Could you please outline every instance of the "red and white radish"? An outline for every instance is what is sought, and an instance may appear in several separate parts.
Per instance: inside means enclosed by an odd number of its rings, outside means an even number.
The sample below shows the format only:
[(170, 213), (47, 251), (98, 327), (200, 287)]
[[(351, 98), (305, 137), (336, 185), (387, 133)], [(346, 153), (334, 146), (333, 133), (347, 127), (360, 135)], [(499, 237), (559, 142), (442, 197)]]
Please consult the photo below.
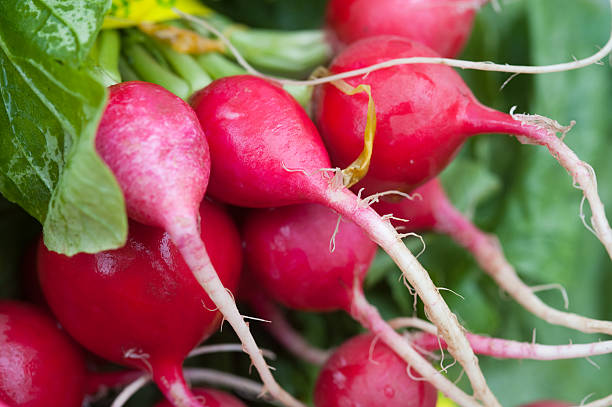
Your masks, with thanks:
[(505, 257), (502, 249), (496, 237), (485, 233), (459, 212), (448, 199), (438, 179), (436, 178), (413, 191), (418, 197), (411, 200), (404, 199), (398, 202), (381, 201), (371, 206), (381, 215), (391, 214), (406, 221), (391, 221), (397, 226), (409, 232), (434, 231), (451, 236), (454, 240), (473, 254), (481, 268), (495, 280), (499, 286), (507, 292), (521, 305), (534, 314), (550, 323), (559, 325), (589, 333), (601, 333), (612, 334), (612, 322), (608, 321), (591, 319), (572, 313), (560, 311), (547, 305), (535, 295), (533, 290), (520, 279), (513, 267)]
[(76, 343), (61, 330), (56, 322), (47, 313), (30, 304), (2, 299), (0, 303), (0, 374), (0, 402), (12, 407), (81, 407), (85, 393), (85, 362), (83, 353)]
[[(469, 137), (484, 133), (506, 133), (515, 135), (520, 142), (544, 145), (580, 186), (591, 207), (593, 229), (612, 257), (612, 232), (599, 196), (592, 168), (576, 156), (555, 133), (569, 130), (550, 120), (539, 116), (517, 115), (513, 116), (496, 111), (480, 104), (458, 74), (450, 67), (433, 64), (407, 64), (374, 71), (363, 77), (346, 78), (349, 85), (367, 84), (371, 87), (377, 114), (377, 129), (369, 171), (361, 184), (368, 194), (395, 189), (410, 191), (436, 176), (452, 159), (459, 148)], [(368, 100), (363, 95), (347, 96), (332, 85), (326, 84), (315, 89), (314, 100), (316, 122), (328, 148), (334, 165), (344, 167), (351, 163), (360, 153), (363, 147), (363, 132)], [(394, 36), (381, 36), (357, 41), (336, 57), (330, 68), (332, 74), (363, 68), (394, 58), (438, 57), (434, 51), (414, 41)]]
[[(442, 335), (450, 345), (449, 351), (465, 369), (474, 389), (476, 397), (491, 406), (499, 405), (487, 385), (474, 355), (456, 318), (450, 311), (426, 272), (401, 241), (393, 227), (343, 186), (338, 177), (326, 177), (324, 170), (331, 166), (329, 158), (316, 129), (304, 111), (291, 96), (279, 87), (263, 79), (251, 76), (235, 76), (217, 80), (193, 96), (192, 102), (201, 124), (205, 128), (213, 159), (209, 192), (219, 200), (240, 206), (259, 207), (270, 207), (309, 202), (321, 203), (332, 208), (364, 229), (372, 239), (390, 254), (422, 299), (429, 316), (435, 324), (441, 328)], [(415, 368), (421, 375), (426, 376), (421, 368)]]
[(376, 340), (375, 336), (367, 334), (355, 337), (347, 341), (336, 350), (324, 366), (319, 374), (314, 393), (314, 401), (315, 407), (338, 407), (360, 405), (371, 407), (435, 407), (437, 399), (437, 394), (435, 388), (425, 381), (417, 377), (410, 367), (383, 343)]
[[(43, 291), (52, 310), (67, 331), (87, 349), (113, 362), (147, 371), (174, 406), (201, 406), (187, 388), (182, 373), (182, 362), (189, 352), (201, 341), (216, 331), (222, 319), (214, 304), (202, 290), (168, 234), (162, 230), (130, 221), (128, 242), (123, 248), (92, 254), (78, 254), (70, 258), (47, 250), (41, 241), (38, 252), (38, 272)], [(200, 213), (202, 220), (202, 238), (206, 243), (213, 263), (225, 287), (230, 290), (236, 289), (241, 268), (240, 240), (230, 218), (218, 207), (204, 200)]]
[(475, 12), (489, 0), (331, 0), (327, 5), (326, 16), (327, 33), (330, 41), (336, 50), (361, 39), (381, 35), (395, 35), (411, 39), (424, 44), (446, 57), (455, 57), (460, 53), (468, 39), (472, 29)]
[(125, 82), (110, 87), (109, 103), (102, 117), (96, 137), (96, 149), (114, 173), (125, 195), (128, 214), (133, 219), (166, 230), (201, 286), (236, 332), (266, 386), (266, 390), (287, 406), (297, 407), (302, 405), (282, 389), (274, 379), (233, 299), (222, 284), (211, 263), (199, 232), (198, 208), (206, 190), (210, 167), (210, 159), (208, 147), (204, 134), (192, 109), (181, 99), (159, 86), (143, 82)]

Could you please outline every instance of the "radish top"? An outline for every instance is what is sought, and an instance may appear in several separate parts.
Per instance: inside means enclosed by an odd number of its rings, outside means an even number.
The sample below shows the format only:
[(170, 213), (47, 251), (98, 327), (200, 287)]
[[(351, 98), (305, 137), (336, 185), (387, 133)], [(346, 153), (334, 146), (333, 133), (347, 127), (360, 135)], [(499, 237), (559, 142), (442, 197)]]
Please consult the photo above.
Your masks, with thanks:
[(146, 224), (165, 228), (179, 218), (195, 216), (206, 189), (210, 167), (210, 158), (205, 136), (191, 107), (181, 99), (160, 86), (150, 83), (133, 81), (121, 83), (110, 87), (109, 101), (100, 123), (96, 137), (96, 149), (115, 175), (125, 195), (127, 209), (129, 217)]
[(11, 406), (30, 407), (80, 407), (83, 401), (85, 385), (85, 362), (80, 347), (59, 328), (57, 323), (48, 314), (29, 304), (14, 301), (4, 300), (0, 302), (0, 376), (0, 400)]
[(351, 339), (339, 347), (329, 359), (320, 372), (315, 388), (314, 399), (316, 407), (340, 407), (361, 405), (371, 407), (435, 407), (437, 399), (437, 393), (435, 388), (427, 382), (422, 380), (414, 380), (417, 374), (411, 371), (412, 379), (407, 370), (406, 363), (384, 344), (376, 340), (374, 335), (364, 334)]
[(469, 37), (471, 31), (476, 10), (474, 1), (456, 0), (331, 0), (327, 6), (326, 21), (328, 28), (330, 39), (335, 48), (340, 48), (361, 39), (379, 35), (395, 35), (405, 37), (422, 43), (437, 51), (440, 55), (452, 58), (459, 54)]

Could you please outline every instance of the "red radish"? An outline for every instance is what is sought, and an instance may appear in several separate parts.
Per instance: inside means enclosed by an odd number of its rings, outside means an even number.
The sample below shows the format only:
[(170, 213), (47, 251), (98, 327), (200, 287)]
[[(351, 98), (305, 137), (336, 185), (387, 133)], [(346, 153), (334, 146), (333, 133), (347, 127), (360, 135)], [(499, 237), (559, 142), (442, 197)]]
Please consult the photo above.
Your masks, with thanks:
[(437, 400), (437, 393), (434, 387), (421, 379), (414, 379), (418, 376), (411, 369), (407, 368), (406, 362), (402, 360), (384, 344), (376, 340), (375, 336), (366, 334), (355, 337), (346, 342), (337, 349), (324, 366), (319, 374), (314, 393), (314, 401), (315, 407), (340, 407), (361, 405), (371, 407), (435, 407)]
[(103, 115), (96, 137), (96, 148), (115, 175), (125, 195), (128, 215), (140, 222), (166, 230), (201, 286), (236, 332), (266, 386), (266, 390), (287, 406), (298, 407), (303, 406), (282, 389), (275, 381), (232, 297), (226, 290), (211, 264), (208, 254), (199, 233), (198, 208), (206, 190), (210, 166), (210, 157), (205, 136), (192, 109), (181, 99), (159, 86), (144, 82), (125, 82), (110, 87), (109, 103)]
[(15, 301), (3, 300), (0, 304), (0, 374), (0, 401), (12, 407), (80, 407), (84, 398), (85, 364), (81, 349), (59, 327), (57, 323), (48, 314), (29, 304)]
[(361, 39), (381, 35), (396, 35), (414, 40), (426, 45), (445, 57), (455, 57), (463, 48), (469, 37), (476, 10), (489, 0), (332, 0), (327, 4), (326, 21), (331, 43), (337, 50)]
[(571, 313), (557, 310), (547, 305), (536, 296), (531, 288), (521, 281), (513, 267), (505, 257), (500, 245), (495, 237), (487, 234), (478, 228), (452, 205), (441, 186), (440, 181), (436, 178), (413, 191), (421, 197), (397, 202), (380, 201), (372, 206), (380, 215), (391, 214), (408, 222), (394, 221), (397, 226), (401, 227), (407, 231), (414, 232), (429, 230), (449, 235), (458, 243), (472, 253), (484, 271), (488, 273), (493, 279), (519, 303), (534, 314), (550, 323), (564, 326), (588, 333), (599, 333), (612, 334), (612, 322), (603, 320), (595, 320)]
[[(332, 179), (320, 170), (331, 167), (329, 158), (316, 129), (304, 111), (291, 96), (279, 87), (263, 79), (251, 76), (233, 76), (217, 80), (193, 96), (192, 103), (200, 121), (206, 132), (213, 159), (211, 171), (210, 193), (218, 199), (238, 206), (259, 207), (273, 207), (291, 204), (314, 202), (329, 206), (346, 218), (353, 221), (365, 230), (371, 238), (389, 253), (422, 299), (428, 314), (434, 323), (441, 328), (442, 335), (450, 345), (449, 352), (464, 366), (477, 398), (492, 406), (500, 405), (488, 387), (463, 331), (426, 272), (401, 241), (392, 226), (338, 182), (339, 172)], [(440, 374), (430, 371), (431, 366), (423, 360), (419, 365), (415, 365), (418, 354), (413, 351), (409, 357), (414, 358), (410, 364), (430, 381)], [(474, 400), (462, 400), (463, 404), (476, 405)]]
[[(38, 269), (42, 288), (53, 311), (67, 331), (87, 349), (113, 362), (146, 370), (174, 406), (200, 406), (186, 387), (181, 368), (183, 359), (199, 342), (212, 334), (219, 327), (222, 317), (211, 300), (203, 292), (167, 232), (131, 221), (128, 240), (124, 248), (92, 254), (80, 254), (70, 257), (48, 251), (41, 242), (38, 253)], [(225, 287), (235, 291), (241, 267), (240, 242), (231, 219), (218, 207), (204, 200), (200, 212), (202, 219), (202, 236), (210, 252), (212, 261)]]
[[(406, 64), (375, 71), (364, 77), (352, 77), (345, 80), (352, 86), (360, 84), (370, 85), (377, 112), (377, 129), (369, 171), (360, 186), (365, 187), (368, 194), (393, 189), (410, 191), (434, 177), (447, 165), (467, 138), (481, 133), (507, 133), (517, 136), (520, 142), (544, 145), (581, 187), (591, 206), (593, 228), (612, 257), (612, 231), (606, 218), (604, 208), (597, 194), (597, 186), (592, 168), (580, 160), (553, 132), (568, 131), (557, 123), (543, 117), (513, 116), (490, 109), (479, 103), (458, 74), (448, 66), (432, 64)], [(360, 153), (363, 147), (364, 120), (368, 99), (362, 95), (346, 96), (330, 83), (316, 88), (314, 99), (316, 121), (330, 153), (334, 165), (344, 167), (353, 161)], [(436, 53), (422, 44), (401, 37), (381, 36), (362, 40), (353, 44), (336, 57), (329, 70), (334, 74), (365, 67), (394, 58), (425, 57), (438, 57)]]
[[(235, 397), (225, 392), (214, 389), (197, 388), (192, 390), (193, 394), (197, 396), (197, 398), (201, 400), (203, 406), (210, 407), (247, 407), (244, 403)], [(173, 407), (165, 400), (156, 404), (154, 407)]]

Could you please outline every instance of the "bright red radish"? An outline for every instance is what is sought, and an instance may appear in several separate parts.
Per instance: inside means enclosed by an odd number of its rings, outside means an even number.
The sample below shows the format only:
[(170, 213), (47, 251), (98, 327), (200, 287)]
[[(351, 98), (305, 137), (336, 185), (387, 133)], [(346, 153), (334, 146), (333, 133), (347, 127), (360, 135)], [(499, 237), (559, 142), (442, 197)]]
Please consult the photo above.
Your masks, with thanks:
[[(41, 285), (51, 308), (67, 331), (89, 350), (113, 362), (145, 370), (152, 374), (154, 380), (173, 405), (199, 406), (186, 387), (181, 368), (184, 357), (201, 341), (218, 329), (222, 317), (211, 300), (203, 292), (166, 232), (131, 221), (127, 244), (123, 248), (92, 254), (78, 254), (70, 258), (47, 250), (41, 242), (38, 253), (38, 268)], [(202, 235), (220, 278), (228, 289), (235, 290), (241, 269), (240, 240), (230, 218), (218, 207), (204, 200), (200, 212), (202, 219)]]
[[(210, 407), (247, 407), (244, 403), (237, 398), (225, 392), (219, 390), (206, 388), (195, 388), (191, 390), (197, 398), (201, 400), (203, 406)], [(165, 400), (156, 404), (154, 407), (173, 407)]]
[(364, 38), (380, 35), (395, 35), (415, 40), (428, 46), (443, 56), (452, 58), (459, 54), (469, 37), (472, 28), (475, 11), (489, 0), (332, 0), (327, 4), (326, 22), (331, 43), (338, 49)]
[(314, 398), (315, 407), (338, 407), (358, 405), (373, 407), (435, 407), (437, 400), (437, 393), (434, 387), (425, 381), (413, 379), (418, 376), (411, 369), (408, 373), (406, 362), (402, 360), (383, 343), (376, 340), (374, 335), (367, 334), (355, 337), (346, 342), (337, 349), (324, 366), (320, 373), (315, 387)]
[[(218, 199), (240, 206), (257, 207), (273, 207), (291, 204), (315, 202), (329, 206), (364, 229), (370, 237), (391, 255), (423, 301), (430, 317), (441, 329), (442, 335), (450, 345), (449, 351), (465, 369), (474, 389), (477, 398), (492, 406), (500, 405), (488, 387), (463, 331), (426, 272), (401, 241), (393, 227), (343, 186), (337, 172), (333, 178), (329, 174), (330, 161), (317, 131), (304, 111), (291, 96), (279, 87), (263, 79), (251, 76), (233, 76), (217, 80), (193, 96), (192, 102), (201, 124), (205, 128), (212, 156), (220, 158), (212, 160), (210, 193)], [(432, 367), (424, 361), (418, 368), (414, 364), (418, 355), (413, 351), (411, 365), (429, 380), (432, 372), (424, 373)], [(478, 405), (473, 399), (461, 399), (464, 405)]]
[[(404, 64), (372, 72), (365, 77), (352, 77), (345, 80), (351, 85), (366, 84), (371, 86), (377, 114), (377, 130), (368, 174), (358, 186), (365, 187), (367, 194), (396, 189), (408, 192), (436, 176), (450, 161), (467, 138), (481, 133), (505, 133), (516, 135), (520, 142), (544, 145), (581, 187), (591, 206), (593, 228), (612, 257), (612, 231), (606, 218), (604, 208), (599, 198), (592, 168), (580, 160), (553, 132), (569, 130), (550, 120), (540, 117), (512, 116), (486, 107), (479, 103), (458, 74), (451, 67), (435, 64)], [(314, 99), (316, 121), (330, 153), (334, 165), (344, 168), (359, 155), (363, 147), (363, 136), (368, 99), (362, 95), (346, 96), (330, 83), (316, 88)], [(357, 41), (337, 56), (330, 68), (331, 74), (353, 70), (395, 58), (424, 57), (438, 57), (434, 51), (414, 41), (394, 36), (381, 36)]]
[(403, 228), (402, 231), (415, 232), (430, 230), (449, 235), (458, 243), (471, 252), (483, 270), (493, 278), (498, 284), (503, 289), (528, 310), (534, 314), (550, 323), (559, 325), (589, 333), (599, 333), (612, 334), (612, 322), (603, 320), (595, 320), (571, 313), (557, 310), (547, 305), (535, 295), (533, 290), (521, 281), (513, 267), (505, 257), (502, 249), (496, 237), (487, 234), (478, 228), (452, 205), (445, 193), (439, 181), (436, 177), (413, 192), (421, 197), (416, 197), (412, 200), (404, 199), (398, 202), (390, 202), (382, 200), (372, 206), (381, 215), (391, 214), (408, 222), (392, 220), (395, 225)]
[(14, 301), (2, 300), (0, 304), (0, 374), (0, 401), (12, 407), (80, 407), (83, 401), (85, 388), (85, 364), (83, 355), (79, 346), (61, 330), (56, 322), (48, 314), (29, 304)]
[(181, 99), (159, 86), (143, 82), (126, 82), (110, 87), (109, 103), (103, 115), (96, 137), (96, 148), (115, 175), (125, 195), (128, 216), (149, 225), (160, 227), (166, 230), (199, 283), (238, 335), (269, 392), (286, 406), (299, 407), (303, 406), (283, 390), (275, 381), (263, 357), (233, 299), (225, 289), (213, 267), (199, 232), (198, 208), (206, 190), (210, 167), (210, 157), (205, 136), (192, 109)]

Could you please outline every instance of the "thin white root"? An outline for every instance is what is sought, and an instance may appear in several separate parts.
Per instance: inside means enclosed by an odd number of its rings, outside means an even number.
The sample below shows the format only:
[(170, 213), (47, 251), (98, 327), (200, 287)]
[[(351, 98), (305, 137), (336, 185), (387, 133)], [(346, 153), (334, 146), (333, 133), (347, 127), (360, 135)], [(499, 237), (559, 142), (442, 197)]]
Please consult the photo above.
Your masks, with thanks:
[(610, 395), (606, 397), (586, 404), (582, 403), (578, 406), (576, 407), (605, 407), (612, 406), (612, 395)]
[[(474, 350), (477, 354), (507, 359), (528, 359), (541, 361), (586, 358), (593, 356), (604, 355), (612, 353), (612, 341), (604, 341), (582, 344), (552, 345), (544, 345), (533, 342), (523, 342), (487, 337), (468, 333), (467, 337)], [(412, 335), (411, 339), (415, 341), (415, 346), (426, 351), (442, 350), (444, 348), (438, 340), (439, 337), (435, 326), (416, 318), (399, 318), (388, 322), (394, 329), (413, 328), (423, 329), (430, 337), (423, 336), (418, 334)]]
[(478, 364), (478, 360), (471, 348), (463, 330), (456, 317), (450, 310), (426, 271), (401, 240), (390, 222), (382, 220), (372, 208), (363, 206), (349, 190), (334, 191), (329, 188), (326, 192), (325, 200), (332, 209), (354, 222), (367, 232), (370, 238), (386, 251), (398, 266), (410, 284), (414, 287), (424, 304), (426, 313), (433, 323), (440, 328), (441, 335), (449, 346), (449, 352), (464, 368), (474, 391), (475, 397), (489, 407), (496, 407), (500, 405), (488, 386)]
[(563, 326), (587, 333), (601, 333), (612, 335), (612, 321), (592, 319), (573, 313), (561, 311), (549, 306), (534, 294), (533, 288), (528, 286), (520, 279), (512, 265), (508, 262), (496, 237), (488, 235), (479, 229), (456, 209), (447, 199), (437, 201), (433, 208), (437, 223), (436, 228), (438, 232), (447, 234), (472, 253), (481, 268), (504, 290), (517, 302), (530, 312), (551, 324)]
[[(225, 352), (237, 352), (244, 353), (243, 344), (228, 343), (226, 344), (221, 344), (209, 345), (201, 346), (192, 350), (188, 355), (187, 358), (208, 354), (211, 354)], [(262, 349), (262, 355), (267, 358), (272, 360), (276, 359), (276, 354), (271, 351), (266, 349)]]
[(127, 402), (135, 393), (146, 385), (151, 379), (150, 375), (143, 375), (143, 376), (135, 380), (124, 388), (115, 399), (110, 407), (123, 407)]
[[(499, 64), (488, 62), (476, 62), (437, 57), (419, 57), (394, 59), (386, 61), (363, 68), (349, 71), (321, 78), (301, 81), (266, 75), (258, 71), (249, 64), (225, 35), (204, 20), (183, 12), (173, 7), (176, 13), (183, 18), (213, 33), (226, 45), (237, 61), (249, 74), (276, 81), (284, 85), (313, 86), (357, 76), (366, 75), (377, 70), (388, 68), (394, 66), (408, 64), (440, 64), (458, 68), (465, 69), (523, 74), (541, 74), (574, 70), (598, 63), (612, 51), (612, 30), (606, 44), (596, 53), (586, 58), (565, 63), (541, 66), (530, 66)], [(612, 10), (612, 0), (610, 0), (611, 12)]]
[(606, 216), (604, 206), (598, 194), (596, 176), (592, 167), (587, 163), (581, 160), (577, 156), (555, 133), (559, 131), (563, 134), (570, 128), (561, 126), (555, 122), (541, 116), (518, 115), (512, 114), (513, 118), (521, 122), (524, 128), (529, 134), (529, 142), (545, 146), (561, 165), (572, 177), (574, 182), (583, 193), (590, 206), (592, 214), (591, 220), (592, 230), (604, 246), (612, 260), (612, 229)]
[[(233, 390), (246, 398), (257, 399), (260, 394), (265, 393), (263, 385), (259, 383), (239, 376), (215, 370), (202, 368), (186, 368), (184, 371), (185, 377), (192, 382), (202, 382), (215, 387), (225, 387)], [(268, 397), (264, 397), (264, 401), (272, 401), (272, 399)]]
[(197, 222), (174, 222), (167, 229), (173, 241), (179, 249), (185, 261), (189, 266), (197, 280), (210, 298), (215, 304), (223, 316), (231, 325), (243, 345), (243, 349), (249, 356), (253, 365), (259, 374), (265, 388), (274, 398), (287, 407), (306, 407), (284, 390), (275, 380), (268, 365), (265, 360), (249, 329), (248, 325), (239, 311), (232, 297), (222, 284), (210, 261), (207, 251), (200, 237)]

